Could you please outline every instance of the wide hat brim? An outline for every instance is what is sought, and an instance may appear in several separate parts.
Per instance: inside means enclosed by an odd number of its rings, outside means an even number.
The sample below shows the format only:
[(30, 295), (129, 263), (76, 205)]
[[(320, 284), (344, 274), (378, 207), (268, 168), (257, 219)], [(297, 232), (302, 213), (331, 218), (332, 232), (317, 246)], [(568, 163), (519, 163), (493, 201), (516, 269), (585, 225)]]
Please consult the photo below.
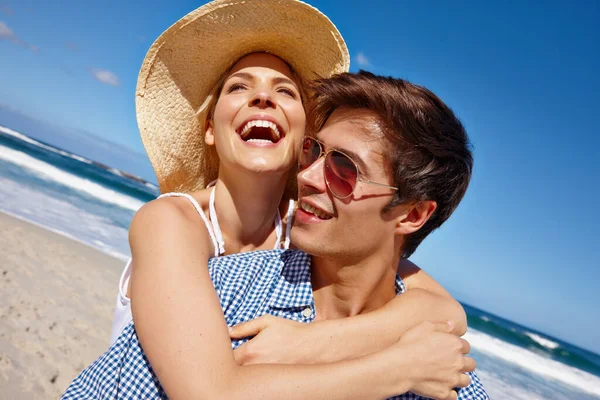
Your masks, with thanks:
[(242, 57), (251, 53), (266, 52), (277, 56), (289, 63), (300, 77), (307, 81), (348, 71), (350, 58), (343, 38), (331, 21), (314, 7), (297, 0), (216, 0), (191, 12), (169, 28), (153, 43), (144, 60), (139, 74), (136, 91), (136, 112), (142, 141), (155, 171), (161, 193), (174, 191), (189, 192), (205, 187), (217, 174), (216, 167), (206, 164), (206, 150), (197, 112), (223, 73)]

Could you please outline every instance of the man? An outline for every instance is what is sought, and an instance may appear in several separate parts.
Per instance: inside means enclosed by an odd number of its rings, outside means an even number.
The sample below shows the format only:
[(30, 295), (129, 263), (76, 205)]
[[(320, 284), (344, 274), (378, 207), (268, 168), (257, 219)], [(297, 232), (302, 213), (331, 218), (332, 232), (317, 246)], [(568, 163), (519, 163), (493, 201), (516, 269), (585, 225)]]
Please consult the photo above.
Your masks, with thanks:
[[(316, 137), (305, 138), (299, 160), (299, 205), (291, 238), (300, 251), (261, 251), (211, 259), (209, 270), (228, 324), (232, 325), (268, 314), (303, 322), (341, 318), (378, 310), (405, 290), (395, 267), (401, 259), (410, 256), (426, 236), (446, 221), (459, 204), (467, 189), (472, 169), (472, 159), (465, 130), (448, 107), (431, 92), (402, 80), (380, 77), (364, 72), (357, 74), (344, 74), (320, 81), (316, 87), (315, 106), (312, 115)], [(111, 349), (77, 379), (68, 390), (65, 399), (82, 393), (98, 395), (97, 386), (117, 388), (117, 397), (165, 397), (164, 391), (143, 353), (131, 324)], [(383, 385), (370, 387), (358, 386), (356, 397), (389, 397), (400, 392), (402, 399), (421, 399), (413, 391), (443, 399), (488, 399), (487, 395), (475, 374), (465, 375), (475, 367), (465, 360), (465, 365), (458, 368), (455, 381), (458, 393), (431, 389), (422, 379), (417, 383), (407, 379), (391, 389)], [(376, 359), (379, 352), (364, 358), (366, 365)], [(402, 337), (402, 341), (421, 332), (417, 329)], [(388, 342), (386, 351), (393, 352), (396, 346)], [(392, 365), (382, 375), (396, 373)], [(410, 362), (402, 373), (410, 375)], [(415, 358), (410, 361), (415, 365), (421, 360)], [(365, 368), (365, 375), (373, 371)]]

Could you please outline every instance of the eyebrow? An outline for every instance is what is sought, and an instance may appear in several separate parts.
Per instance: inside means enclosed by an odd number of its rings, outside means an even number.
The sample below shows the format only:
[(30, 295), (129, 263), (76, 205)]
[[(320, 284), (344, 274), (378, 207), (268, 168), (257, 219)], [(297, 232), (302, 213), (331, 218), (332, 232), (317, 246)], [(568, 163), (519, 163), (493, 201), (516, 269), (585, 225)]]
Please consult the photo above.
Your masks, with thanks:
[[(290, 79), (286, 77), (276, 77), (271, 80), (272, 84), (289, 84), (297, 88), (297, 86), (295, 82)], [(228, 80), (234, 78), (239, 78), (251, 81), (252, 81), (256, 78), (251, 74), (246, 72), (236, 72), (229, 77)]]
[[(354, 162), (358, 165), (359, 169), (363, 171), (362, 173), (368, 177), (369, 175), (369, 169), (367, 165), (360, 156), (356, 153), (350, 150), (342, 148), (334, 147), (329, 148), (343, 153), (350, 157)], [(317, 140), (321, 142), (323, 146), (329, 147), (324, 142), (317, 138)]]
[(290, 79), (286, 77), (276, 77), (271, 81), (275, 84), (280, 84), (284, 83), (285, 84), (289, 84), (295, 87), (297, 87), (296, 83)]
[(237, 72), (228, 77), (228, 80), (234, 78), (239, 78), (247, 80), (253, 80), (254, 76), (250, 74), (245, 72)]
[(364, 175), (370, 176), (369, 175), (369, 169), (367, 165), (358, 154), (350, 150), (345, 149), (333, 148), (349, 156), (352, 160), (358, 164), (359, 168), (363, 171)]

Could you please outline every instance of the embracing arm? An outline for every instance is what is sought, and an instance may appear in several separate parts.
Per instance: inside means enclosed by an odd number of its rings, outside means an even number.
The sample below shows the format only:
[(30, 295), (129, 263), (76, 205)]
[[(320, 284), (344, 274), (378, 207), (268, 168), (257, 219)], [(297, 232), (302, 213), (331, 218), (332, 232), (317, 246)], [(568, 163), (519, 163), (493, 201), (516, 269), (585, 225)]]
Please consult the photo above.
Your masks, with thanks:
[(272, 362), (312, 364), (318, 364), (350, 359), (381, 350), (392, 344), (406, 331), (424, 321), (451, 321), (454, 327), (452, 333), (461, 336), (466, 332), (467, 325), (465, 312), (461, 305), (440, 285), (427, 274), (408, 260), (403, 260), (397, 268), (407, 290), (383, 307), (372, 312), (342, 319), (320, 321), (309, 324), (301, 324), (269, 318), (249, 322), (233, 327), (232, 338), (259, 335), (237, 349), (235, 355), (238, 362), (246, 364)]
[[(430, 372), (440, 364), (440, 355), (456, 338), (444, 333), (444, 328), (430, 329), (428, 341), (423, 340), (424, 334), (413, 335), (418, 343), (399, 343), (386, 350), (359, 359), (323, 365), (266, 365), (240, 366), (235, 361), (226, 325), (218, 299), (208, 273), (207, 263), (211, 250), (207, 235), (200, 222), (193, 224), (178, 205), (173, 201), (156, 201), (144, 206), (135, 216), (130, 229), (130, 243), (134, 262), (131, 283), (132, 308), (137, 334), (147, 356), (164, 389), (172, 399), (204, 398), (286, 398), (290, 399), (368, 397), (384, 398), (411, 390), (434, 374)], [(423, 365), (423, 348), (433, 350), (430, 365)], [(454, 353), (448, 352), (448, 360), (457, 355), (461, 361), (464, 351), (454, 346)], [(419, 369), (414, 362), (418, 357), (421, 364)], [(445, 382), (444, 384), (465, 384), (465, 382)], [(460, 376), (454, 372), (443, 376)]]
[(425, 291), (430, 297), (429, 301), (425, 302), (424, 307), (421, 311), (426, 319), (432, 320), (445, 319), (453, 321), (455, 328), (453, 332), (460, 336), (464, 335), (467, 330), (467, 323), (466, 314), (463, 308), (458, 301), (453, 298), (442, 286), (429, 275), (409, 260), (401, 260), (398, 266), (398, 274), (402, 279), (407, 290), (405, 294), (408, 294), (410, 290), (418, 289)]

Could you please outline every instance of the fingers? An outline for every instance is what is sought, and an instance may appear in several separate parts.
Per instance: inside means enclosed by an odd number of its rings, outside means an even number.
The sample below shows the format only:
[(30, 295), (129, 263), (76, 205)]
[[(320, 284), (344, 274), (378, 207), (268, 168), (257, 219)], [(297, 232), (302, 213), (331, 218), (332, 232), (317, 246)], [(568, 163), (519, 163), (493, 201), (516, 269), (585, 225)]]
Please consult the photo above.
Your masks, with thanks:
[(458, 396), (456, 391), (455, 390), (451, 390), (447, 397), (446, 397), (440, 400), (457, 400)]
[(474, 371), (476, 367), (476, 363), (474, 359), (470, 357), (464, 357), (464, 363), (461, 372), (470, 372)]
[(428, 322), (433, 326), (433, 330), (436, 331), (446, 333), (450, 333), (453, 331), (454, 327), (454, 323), (451, 321), (446, 321), (444, 322)]
[(470, 351), (471, 347), (469, 343), (469, 342), (464, 339), (461, 338), (460, 340), (462, 345), (462, 354), (468, 354)]
[(261, 317), (242, 323), (238, 324), (234, 326), (229, 329), (230, 338), (235, 339), (240, 339), (252, 336), (256, 336), (259, 332), (266, 328), (268, 324), (268, 316), (261, 316)]
[(247, 360), (246, 353), (246, 342), (238, 347), (233, 351), (234, 358), (237, 364), (239, 365), (243, 365), (245, 364)]
[(469, 386), (470, 382), (471, 382), (471, 378), (469, 375), (461, 373), (459, 377), (457, 387), (459, 387), (463, 388)]

